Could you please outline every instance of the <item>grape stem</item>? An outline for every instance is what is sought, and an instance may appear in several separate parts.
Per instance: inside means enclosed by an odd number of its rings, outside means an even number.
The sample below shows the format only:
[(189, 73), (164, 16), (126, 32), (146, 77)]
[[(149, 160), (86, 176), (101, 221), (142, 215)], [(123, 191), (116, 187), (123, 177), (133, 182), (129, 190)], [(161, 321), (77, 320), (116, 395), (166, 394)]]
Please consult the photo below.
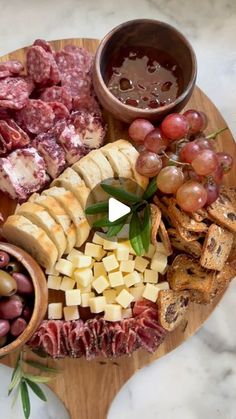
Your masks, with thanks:
[(176, 161), (170, 158), (165, 152), (166, 151), (162, 151), (162, 153), (170, 162), (174, 163), (174, 165), (188, 166), (192, 166), (191, 165), (190, 163), (186, 163), (178, 161)]
[(206, 138), (207, 140), (212, 139), (216, 139), (217, 135), (223, 132), (229, 128), (227, 127), (225, 127), (212, 133), (206, 136)]

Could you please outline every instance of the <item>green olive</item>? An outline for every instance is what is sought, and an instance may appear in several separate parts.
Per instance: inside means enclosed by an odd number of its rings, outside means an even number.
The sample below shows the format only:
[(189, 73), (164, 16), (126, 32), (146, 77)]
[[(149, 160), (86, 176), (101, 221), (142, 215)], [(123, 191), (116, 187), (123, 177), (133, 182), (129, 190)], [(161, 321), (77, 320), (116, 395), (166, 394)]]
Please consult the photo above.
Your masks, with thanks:
[(4, 269), (6, 269), (4, 270), (11, 274), (14, 273), (18, 272), (22, 272), (22, 264), (16, 260), (17, 261), (11, 261), (6, 265)]
[(17, 284), (15, 280), (11, 275), (6, 272), (2, 270), (0, 270), (0, 296), (10, 296), (16, 293), (17, 289)]

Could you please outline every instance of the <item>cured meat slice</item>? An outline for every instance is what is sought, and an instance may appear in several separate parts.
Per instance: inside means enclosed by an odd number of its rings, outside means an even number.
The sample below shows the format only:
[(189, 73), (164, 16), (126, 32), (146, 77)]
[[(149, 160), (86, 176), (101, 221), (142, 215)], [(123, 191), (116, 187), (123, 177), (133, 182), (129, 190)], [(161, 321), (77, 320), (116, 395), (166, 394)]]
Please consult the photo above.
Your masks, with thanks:
[(20, 109), (24, 107), (28, 101), (29, 93), (29, 84), (26, 78), (20, 77), (8, 77), (0, 80), (0, 107), (12, 109)]
[(66, 45), (64, 49), (65, 51), (74, 55), (75, 65), (75, 66), (83, 68), (83, 69), (85, 72), (89, 72), (91, 69), (92, 64), (93, 60), (93, 55), (89, 53), (86, 49), (79, 47), (75, 45)]
[(46, 103), (40, 100), (30, 99), (27, 105), (19, 112), (19, 116), (27, 130), (28, 131), (33, 134), (38, 134), (47, 132), (53, 125), (55, 117), (54, 113), (51, 107)]
[(59, 83), (61, 79), (61, 76), (58, 68), (54, 58), (53, 55), (49, 54), (51, 55), (48, 54), (50, 59), (51, 66), (49, 79), (48, 84), (50, 84), (54, 85)]
[(26, 61), (27, 69), (28, 73), (35, 83), (42, 85), (46, 84), (50, 78), (51, 64), (50, 54), (49, 54), (40, 46), (36, 45), (29, 48), (26, 55)]
[(157, 305), (149, 300), (143, 299), (136, 302), (133, 308), (133, 315), (136, 316), (137, 316), (143, 313), (146, 309), (151, 308), (153, 308), (156, 312), (157, 310)]
[[(30, 140), (27, 134), (17, 125), (13, 119), (6, 120), (8, 121), (0, 120), (0, 132), (2, 140), (6, 147), (6, 151), (11, 151), (18, 148), (22, 148), (28, 145), (30, 141)], [(1, 151), (0, 154), (1, 156)]]
[(63, 103), (57, 102), (48, 102), (48, 103), (52, 109), (54, 113), (55, 117), (55, 122), (59, 120), (66, 119), (68, 119), (70, 115), (69, 111)]
[(64, 169), (66, 165), (65, 154), (62, 148), (55, 141), (50, 135), (46, 134), (39, 134), (34, 140), (32, 144), (38, 151), (45, 161), (47, 173), (54, 179), (59, 176)]
[(37, 39), (35, 40), (33, 45), (35, 46), (39, 46), (43, 48), (47, 53), (53, 54), (53, 51), (51, 45), (45, 40), (41, 39)]
[(64, 87), (58, 86), (53, 86), (45, 89), (42, 94), (41, 93), (40, 99), (45, 102), (59, 102), (66, 106), (69, 111), (72, 109), (72, 98), (70, 94)]
[(75, 128), (76, 133), (80, 136), (81, 140), (86, 148), (90, 149), (100, 148), (104, 144), (106, 131), (103, 122), (101, 118), (89, 112), (78, 111), (72, 113), (72, 117), (71, 120)]
[(73, 110), (75, 111), (79, 110), (80, 111), (88, 111), (88, 112), (96, 115), (101, 117), (102, 113), (101, 114), (101, 109), (99, 104), (95, 97), (91, 94), (90, 95), (86, 95), (82, 97), (78, 96), (73, 98)]
[(61, 73), (61, 82), (62, 86), (66, 87), (67, 89), (70, 93), (72, 97), (83, 97), (87, 95), (90, 95), (92, 90), (92, 80), (90, 74), (85, 73), (84, 71), (77, 68), (74, 69), (69, 71), (65, 73)]
[(9, 75), (16, 75), (20, 73), (24, 68), (23, 64), (17, 60), (8, 60), (10, 61), (0, 62), (0, 73), (2, 73), (5, 71), (9, 73)]

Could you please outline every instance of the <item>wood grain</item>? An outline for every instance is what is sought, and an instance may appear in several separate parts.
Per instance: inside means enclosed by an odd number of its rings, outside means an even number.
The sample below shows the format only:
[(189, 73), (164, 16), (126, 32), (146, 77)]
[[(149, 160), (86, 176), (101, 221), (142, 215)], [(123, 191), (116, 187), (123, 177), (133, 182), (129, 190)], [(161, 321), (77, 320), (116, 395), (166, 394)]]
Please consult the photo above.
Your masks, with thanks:
[[(151, 355), (143, 351), (139, 351), (131, 356), (111, 361), (102, 359), (88, 362), (83, 359), (76, 360), (67, 359), (56, 362), (64, 372), (51, 382), (50, 386), (64, 402), (70, 413), (72, 419), (105, 419), (111, 402), (114, 397), (126, 381), (140, 368), (163, 356), (181, 344), (198, 330), (214, 309), (221, 297), (219, 297), (209, 306), (191, 305), (187, 324), (170, 333), (165, 341), (155, 354)], [(208, 133), (227, 125), (217, 109), (202, 91), (196, 87), (187, 107), (205, 111), (209, 118)], [(126, 125), (112, 118), (109, 114), (104, 114), (108, 124), (108, 140), (112, 141), (122, 138), (128, 138)], [(229, 130), (218, 136), (217, 142), (219, 150), (224, 150), (230, 153), (236, 162), (236, 148), (232, 135)], [(55, 49), (61, 48), (65, 45), (73, 42), (79, 46), (83, 46), (92, 52), (96, 50), (99, 41), (92, 39), (70, 39), (51, 42)], [(14, 210), (14, 203), (1, 195), (0, 202), (0, 210), (5, 216)], [(236, 187), (236, 169), (235, 164), (233, 169), (225, 178), (225, 183)], [(3, 60), (11, 58), (24, 60), (25, 48), (2, 57)], [(14, 362), (14, 356), (8, 356), (3, 362), (10, 365)], [(43, 361), (51, 365), (56, 365), (54, 360)]]

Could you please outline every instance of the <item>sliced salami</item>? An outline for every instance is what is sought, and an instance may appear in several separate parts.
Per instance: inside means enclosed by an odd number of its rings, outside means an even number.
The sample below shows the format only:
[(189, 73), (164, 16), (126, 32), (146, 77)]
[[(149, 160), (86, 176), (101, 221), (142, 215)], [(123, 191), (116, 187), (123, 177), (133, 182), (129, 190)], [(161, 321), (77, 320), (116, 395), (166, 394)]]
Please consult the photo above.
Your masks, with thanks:
[(83, 97), (91, 94), (92, 86), (92, 82), (90, 74), (85, 73), (84, 71), (77, 68), (72, 71), (68, 71), (63, 73), (61, 73), (61, 82), (62, 86), (65, 86), (66, 88), (70, 93), (72, 97)]
[(41, 39), (37, 39), (35, 40), (33, 45), (35, 46), (39, 46), (43, 48), (47, 53), (53, 54), (53, 51), (51, 45), (45, 40)]
[(60, 120), (69, 118), (70, 114), (68, 109), (67, 109), (63, 103), (57, 102), (48, 102), (48, 103), (52, 109), (54, 113), (55, 117), (55, 122)]
[(50, 54), (45, 51), (41, 46), (36, 45), (29, 48), (27, 52), (26, 59), (27, 69), (28, 73), (35, 83), (42, 85), (48, 84), (47, 83), (50, 78), (51, 64)]
[(64, 87), (58, 86), (51, 86), (53, 87), (46, 88), (43, 92), (40, 97), (41, 100), (47, 102), (61, 102), (70, 111), (72, 107), (72, 98), (70, 94)]
[(55, 117), (54, 113), (51, 107), (46, 103), (40, 100), (30, 99), (27, 105), (19, 112), (20, 118), (23, 122), (24, 125), (29, 132), (33, 134), (38, 134), (47, 132), (53, 125)]
[(0, 62), (0, 73), (6, 71), (7, 71), (12, 75), (16, 75), (20, 73), (24, 68), (23, 64), (17, 60), (8, 60), (10, 61)]
[(77, 67), (82, 67), (85, 72), (89, 72), (91, 68), (93, 60), (93, 55), (83, 48), (79, 47), (75, 45), (66, 45), (64, 49), (65, 51), (70, 53), (74, 55), (75, 65)]
[(0, 120), (0, 133), (5, 142), (6, 148), (7, 146), (7, 151), (11, 151), (18, 148), (22, 148), (28, 145), (30, 141), (28, 136), (14, 121), (14, 120), (9, 119), (7, 122), (3, 120)]
[(73, 97), (73, 110), (76, 111), (78, 110), (83, 111), (87, 111), (94, 114), (94, 115), (101, 116), (101, 109), (99, 104), (95, 97), (92, 95), (86, 95), (82, 97)]
[(48, 83), (49, 84), (55, 85), (59, 83), (61, 79), (61, 76), (58, 68), (54, 58), (53, 55), (50, 55), (50, 60), (51, 64), (50, 75)]
[(26, 104), (28, 100), (29, 94), (29, 87), (28, 82), (25, 78), (21, 77), (9, 77), (0, 80), (0, 107), (3, 107), (11, 109), (19, 109), (23, 108)]

